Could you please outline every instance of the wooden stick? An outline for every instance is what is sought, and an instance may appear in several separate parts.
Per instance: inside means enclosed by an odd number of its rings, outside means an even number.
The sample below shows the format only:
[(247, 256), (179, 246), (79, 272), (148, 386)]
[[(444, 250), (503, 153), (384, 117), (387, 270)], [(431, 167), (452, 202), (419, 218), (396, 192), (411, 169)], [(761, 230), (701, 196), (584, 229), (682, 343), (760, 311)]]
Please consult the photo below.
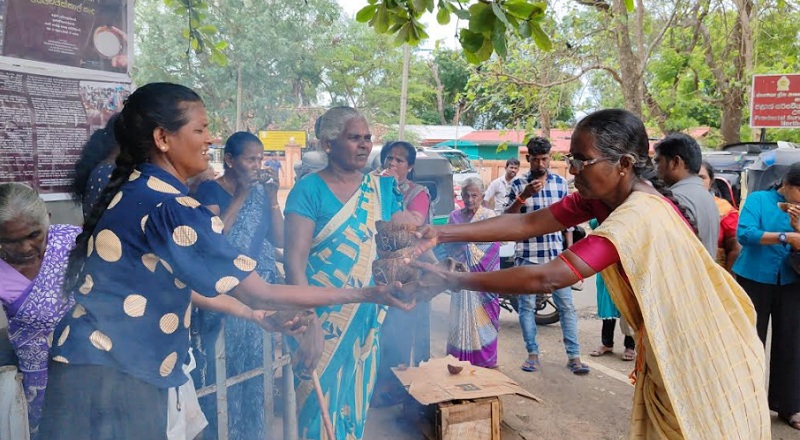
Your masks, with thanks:
[(328, 440), (336, 440), (335, 432), (329, 416), (328, 406), (325, 401), (320, 382), (316, 369), (312, 374), (313, 384), (320, 406), (321, 413)]

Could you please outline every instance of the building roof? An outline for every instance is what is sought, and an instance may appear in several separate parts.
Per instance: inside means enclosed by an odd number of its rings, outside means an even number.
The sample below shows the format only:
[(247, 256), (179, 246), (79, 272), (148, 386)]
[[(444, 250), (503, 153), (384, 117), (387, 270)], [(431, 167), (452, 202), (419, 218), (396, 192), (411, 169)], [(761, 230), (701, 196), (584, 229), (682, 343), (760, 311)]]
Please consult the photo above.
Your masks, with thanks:
[(475, 130), (471, 127), (467, 126), (437, 125), (406, 125), (406, 130), (413, 132), (419, 137), (423, 145), (432, 145), (443, 141), (462, 138), (465, 134), (469, 134)]
[[(525, 145), (526, 132), (523, 130), (477, 130), (463, 136), (459, 139), (467, 140), (482, 144), (495, 142), (499, 143), (508, 142)], [(555, 152), (565, 153), (569, 151), (569, 147), (572, 130), (550, 129), (550, 140), (553, 147), (552, 151)], [(526, 152), (527, 150), (524, 146), (520, 148), (520, 152)], [(535, 130), (536, 135), (541, 135), (541, 130)]]

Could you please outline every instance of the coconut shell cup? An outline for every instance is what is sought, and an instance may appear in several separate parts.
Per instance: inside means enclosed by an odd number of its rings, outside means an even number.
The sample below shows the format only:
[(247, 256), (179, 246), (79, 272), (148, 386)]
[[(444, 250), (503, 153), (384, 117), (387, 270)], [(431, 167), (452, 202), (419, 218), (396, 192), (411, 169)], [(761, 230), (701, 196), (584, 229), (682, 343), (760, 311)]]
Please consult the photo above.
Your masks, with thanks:
[(377, 253), (379, 259), (414, 259), (415, 248), (411, 247), (407, 247), (394, 251), (387, 251), (378, 249)]
[(378, 250), (391, 252), (412, 246), (417, 240), (415, 233), (416, 231), (416, 226), (412, 224), (398, 224), (390, 222), (376, 221), (376, 228), (377, 231), (375, 237), (376, 243)]
[(390, 284), (397, 282), (404, 284), (417, 280), (419, 276), (418, 270), (412, 267), (402, 259), (395, 258), (393, 259), (379, 259), (374, 261), (372, 265), (372, 271), (375, 282), (379, 284)]

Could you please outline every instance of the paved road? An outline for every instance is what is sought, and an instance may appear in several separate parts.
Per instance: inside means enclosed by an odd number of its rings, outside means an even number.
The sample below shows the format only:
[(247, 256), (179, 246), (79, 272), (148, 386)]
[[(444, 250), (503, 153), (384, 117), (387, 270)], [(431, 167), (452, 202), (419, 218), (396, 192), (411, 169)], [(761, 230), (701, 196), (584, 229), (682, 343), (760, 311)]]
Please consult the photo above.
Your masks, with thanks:
[[(616, 353), (598, 358), (589, 357), (588, 353), (599, 344), (601, 321), (595, 317), (596, 297), (593, 280), (587, 280), (583, 292), (574, 291), (575, 306), (578, 313), (581, 351), (586, 355), (581, 359), (592, 367), (592, 373), (582, 377), (575, 376), (565, 368), (566, 357), (561, 339), (561, 328), (559, 324), (539, 327), (539, 342), (541, 349), (542, 371), (535, 373), (527, 373), (520, 370), (519, 365), (526, 356), (517, 315), (502, 310), (499, 349), (500, 370), (543, 401), (538, 403), (514, 396), (503, 397), (503, 415), (502, 438), (513, 440), (551, 440), (594, 439), (611, 440), (626, 439), (633, 391), (627, 376), (634, 364), (618, 358), (622, 348), (622, 335), (618, 332), (616, 339)], [(400, 408), (371, 409), (365, 439), (409, 440), (422, 438), (417, 428), (400, 416)], [(449, 297), (441, 295), (434, 300), (432, 309), (432, 350), (434, 356), (445, 355)], [(773, 415), (773, 440), (799, 439), (800, 435)]]

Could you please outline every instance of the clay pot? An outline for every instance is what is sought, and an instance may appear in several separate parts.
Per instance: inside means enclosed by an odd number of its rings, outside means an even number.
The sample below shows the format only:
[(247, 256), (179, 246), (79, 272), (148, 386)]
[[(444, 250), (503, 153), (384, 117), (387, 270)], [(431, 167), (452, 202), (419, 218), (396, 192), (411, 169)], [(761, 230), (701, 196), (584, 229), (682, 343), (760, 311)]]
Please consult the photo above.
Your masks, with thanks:
[(375, 237), (377, 248), (383, 251), (395, 251), (412, 246), (417, 240), (415, 233), (416, 231), (416, 226), (412, 224), (400, 224), (382, 221), (376, 221), (376, 228), (377, 231)]
[(390, 284), (396, 281), (405, 284), (416, 280), (419, 275), (418, 270), (409, 266), (402, 258), (393, 258), (389, 259), (378, 259), (373, 261), (372, 268), (373, 278), (377, 284)]

